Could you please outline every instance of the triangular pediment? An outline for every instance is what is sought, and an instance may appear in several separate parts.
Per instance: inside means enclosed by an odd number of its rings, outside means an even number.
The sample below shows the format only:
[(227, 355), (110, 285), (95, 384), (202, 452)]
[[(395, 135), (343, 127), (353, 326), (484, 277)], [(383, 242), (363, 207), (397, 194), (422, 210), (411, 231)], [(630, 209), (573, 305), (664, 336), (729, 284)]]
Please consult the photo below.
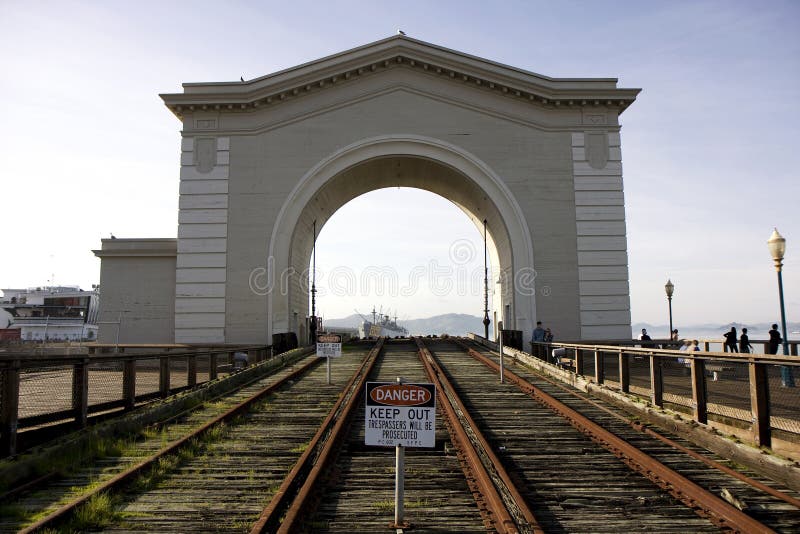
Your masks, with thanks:
[(361, 78), (392, 69), (412, 69), (426, 75), (465, 84), (545, 107), (601, 105), (617, 108), (620, 113), (633, 102), (640, 89), (617, 88), (617, 78), (552, 78), (424, 42), (402, 35), (398, 35), (251, 80), (234, 82), (192, 83), (183, 84), (184, 92), (160, 95), (169, 109), (180, 118), (185, 112), (204, 111), (249, 112), (330, 88), (338, 84), (357, 82)]

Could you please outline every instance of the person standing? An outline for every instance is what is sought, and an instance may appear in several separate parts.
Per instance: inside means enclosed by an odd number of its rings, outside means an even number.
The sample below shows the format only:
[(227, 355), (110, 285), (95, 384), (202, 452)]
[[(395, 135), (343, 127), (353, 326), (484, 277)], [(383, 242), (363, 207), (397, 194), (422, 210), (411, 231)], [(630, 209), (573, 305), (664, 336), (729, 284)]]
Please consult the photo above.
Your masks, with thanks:
[(738, 352), (737, 347), (737, 333), (735, 327), (731, 327), (730, 331), (724, 334), (725, 339), (724, 346), (725, 351), (734, 353)]
[(542, 325), (542, 321), (537, 321), (536, 326), (533, 332), (532, 339), (533, 342), (541, 342), (545, 341), (545, 331)]
[(671, 333), (671, 341), (675, 342), (679, 341), (679, 333), (678, 329), (673, 329)]
[[(651, 341), (651, 337), (648, 335), (647, 330), (643, 328), (641, 331), (641, 335), (639, 336), (639, 340), (644, 342), (648, 342)], [(640, 345), (642, 348), (649, 347), (652, 345), (649, 343), (641, 343)]]
[(767, 349), (767, 354), (777, 354), (778, 348), (782, 340), (781, 334), (779, 330), (777, 324), (773, 324), (772, 328), (769, 332), (769, 337)]
[(743, 328), (739, 344), (741, 354), (742, 353), (752, 353), (752, 346), (749, 341), (749, 337), (747, 334), (747, 328)]
[(546, 328), (544, 334), (544, 341), (548, 343), (549, 343), (553, 342), (554, 338), (553, 334), (549, 328)]

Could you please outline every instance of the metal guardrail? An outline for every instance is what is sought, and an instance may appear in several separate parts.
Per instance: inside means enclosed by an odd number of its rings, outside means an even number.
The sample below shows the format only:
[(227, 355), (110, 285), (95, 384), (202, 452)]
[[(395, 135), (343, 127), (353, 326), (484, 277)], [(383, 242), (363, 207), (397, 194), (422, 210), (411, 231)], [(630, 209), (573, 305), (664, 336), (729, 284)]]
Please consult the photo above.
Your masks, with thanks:
[(71, 423), (72, 427), (84, 428), (92, 417), (111, 411), (127, 411), (144, 402), (161, 398), (215, 379), (235, 369), (234, 352), (246, 352), (250, 364), (266, 360), (271, 354), (271, 347), (262, 345), (193, 348), (177, 346), (164, 347), (160, 350), (155, 345), (134, 346), (140, 353), (124, 352), (126, 346), (114, 347), (118, 352), (107, 354), (95, 353), (107, 347), (97, 346), (89, 348), (90, 354), (60, 354), (0, 353), (0, 457), (12, 455), (17, 452), (17, 437), (19, 430), (57, 423)]

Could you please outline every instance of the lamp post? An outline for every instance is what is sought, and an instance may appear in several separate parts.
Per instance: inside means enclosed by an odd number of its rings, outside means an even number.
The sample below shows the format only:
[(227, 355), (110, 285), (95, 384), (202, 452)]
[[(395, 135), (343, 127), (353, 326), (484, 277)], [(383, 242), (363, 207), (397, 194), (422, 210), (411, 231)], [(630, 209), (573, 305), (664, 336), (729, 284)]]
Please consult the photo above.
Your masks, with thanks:
[(488, 311), (488, 274), (487, 251), (487, 221), (485, 218), (483, 222), (484, 228), (484, 272), (485, 276), (484, 281), (484, 317), (483, 321), (484, 327), (484, 338), (488, 340), (488, 330), (490, 322)]
[(672, 341), (673, 326), (672, 311), (671, 303), (674, 290), (674, 285), (669, 278), (668, 281), (665, 285), (665, 290), (667, 297), (668, 301), (669, 313), (669, 337)]
[[(775, 229), (767, 243), (774, 262), (777, 273), (780, 306), (781, 312), (782, 335), (783, 355), (789, 356), (783, 291), (782, 276), (782, 263), (785, 252), (786, 244), (785, 239)], [(781, 385), (784, 387), (795, 387), (792, 370), (789, 366), (781, 366)]]
[(316, 312), (316, 305), (315, 298), (317, 290), (315, 286), (316, 272), (316, 219), (313, 222), (313, 231), (312, 252), (313, 256), (312, 265), (312, 275), (311, 298), (311, 323), (309, 326), (310, 342), (312, 345), (316, 343), (316, 331), (317, 327)]

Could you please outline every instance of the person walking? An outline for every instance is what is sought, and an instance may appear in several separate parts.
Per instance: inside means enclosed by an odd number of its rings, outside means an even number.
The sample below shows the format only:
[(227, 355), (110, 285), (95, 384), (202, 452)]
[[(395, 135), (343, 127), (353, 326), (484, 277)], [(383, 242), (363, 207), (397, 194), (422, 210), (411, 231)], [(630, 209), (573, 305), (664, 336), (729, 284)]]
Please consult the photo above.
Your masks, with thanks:
[(749, 341), (749, 337), (747, 334), (747, 328), (742, 328), (742, 333), (740, 337), (739, 344), (741, 354), (742, 353), (752, 353), (752, 346)]
[(769, 332), (769, 338), (767, 348), (767, 354), (777, 354), (778, 348), (782, 340), (781, 334), (779, 330), (777, 324), (773, 324), (772, 328)]
[(737, 333), (735, 327), (731, 327), (730, 331), (724, 334), (725, 339), (724, 346), (724, 352), (731, 352), (735, 353), (738, 352), (737, 347)]

